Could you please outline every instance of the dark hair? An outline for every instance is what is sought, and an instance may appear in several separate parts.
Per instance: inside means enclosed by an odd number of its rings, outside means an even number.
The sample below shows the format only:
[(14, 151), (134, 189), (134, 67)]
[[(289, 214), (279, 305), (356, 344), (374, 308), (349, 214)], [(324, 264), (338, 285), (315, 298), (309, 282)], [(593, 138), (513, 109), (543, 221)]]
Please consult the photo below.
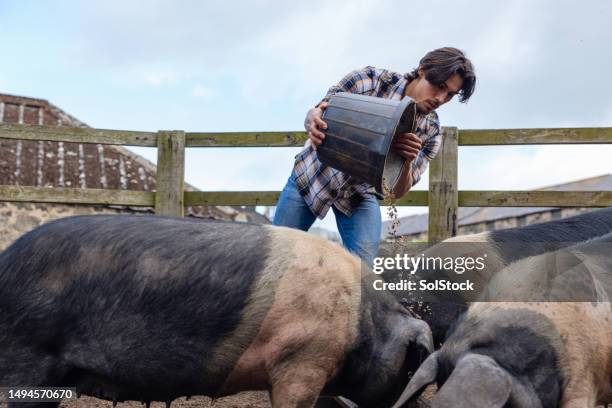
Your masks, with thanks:
[(420, 60), (419, 67), (415, 69), (407, 75), (409, 81), (418, 78), (418, 70), (422, 69), (428, 82), (438, 85), (445, 81), (454, 74), (458, 74), (463, 80), (463, 84), (459, 92), (459, 102), (466, 102), (474, 92), (476, 79), (473, 66), (471, 62), (460, 49), (449, 47), (443, 47), (429, 52)]

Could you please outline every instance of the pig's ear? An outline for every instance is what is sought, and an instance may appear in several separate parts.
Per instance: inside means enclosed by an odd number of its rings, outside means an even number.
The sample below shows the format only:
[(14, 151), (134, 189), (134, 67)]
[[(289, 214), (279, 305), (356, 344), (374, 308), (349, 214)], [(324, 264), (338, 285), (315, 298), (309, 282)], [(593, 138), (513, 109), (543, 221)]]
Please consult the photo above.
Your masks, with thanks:
[(426, 386), (432, 383), (436, 380), (438, 372), (438, 362), (439, 350), (430, 355), (421, 365), (409, 382), (396, 403), (394, 404), (392, 408), (399, 408), (402, 406), (414, 396), (418, 396)]
[(416, 346), (417, 350), (419, 348), (426, 350), (426, 355), (428, 355), (434, 351), (433, 335), (429, 326), (425, 321), (414, 318), (408, 318), (407, 331), (407, 340), (409, 345)]
[(432, 402), (432, 406), (439, 407), (451, 406), (457, 408), (503, 408), (510, 397), (513, 382), (510, 374), (500, 367), (495, 360), (487, 356), (476, 354), (469, 354), (459, 360), (451, 375), (438, 392)]

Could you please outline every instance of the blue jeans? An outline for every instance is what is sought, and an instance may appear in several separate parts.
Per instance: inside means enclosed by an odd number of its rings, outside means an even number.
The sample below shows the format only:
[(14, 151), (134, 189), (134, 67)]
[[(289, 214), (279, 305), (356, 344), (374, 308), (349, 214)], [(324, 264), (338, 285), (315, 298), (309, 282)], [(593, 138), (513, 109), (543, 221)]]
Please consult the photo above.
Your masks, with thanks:
[[(378, 252), (381, 233), (381, 215), (378, 201), (374, 195), (367, 195), (353, 211), (350, 218), (336, 208), (332, 206), (336, 219), (337, 227), (345, 247), (371, 266)], [(299, 191), (295, 182), (293, 171), (279, 197), (273, 222), (274, 225), (283, 226), (299, 229), (307, 232), (317, 218), (309, 208)]]

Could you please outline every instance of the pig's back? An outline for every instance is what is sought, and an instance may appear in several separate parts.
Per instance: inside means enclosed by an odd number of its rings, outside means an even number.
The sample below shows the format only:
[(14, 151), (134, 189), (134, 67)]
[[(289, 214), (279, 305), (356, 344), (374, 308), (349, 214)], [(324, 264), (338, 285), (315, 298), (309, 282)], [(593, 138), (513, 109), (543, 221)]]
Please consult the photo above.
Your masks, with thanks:
[(64, 359), (85, 369), (138, 386), (176, 389), (177, 383), (199, 385), (205, 384), (208, 372), (229, 370), (241, 347), (224, 354), (224, 359), (215, 358), (215, 349), (221, 340), (237, 328), (255, 282), (268, 257), (268, 235), (262, 226), (249, 224), (140, 216), (82, 216), (66, 218), (43, 225), (20, 238), (0, 256), (0, 324), (4, 330), (63, 355)]

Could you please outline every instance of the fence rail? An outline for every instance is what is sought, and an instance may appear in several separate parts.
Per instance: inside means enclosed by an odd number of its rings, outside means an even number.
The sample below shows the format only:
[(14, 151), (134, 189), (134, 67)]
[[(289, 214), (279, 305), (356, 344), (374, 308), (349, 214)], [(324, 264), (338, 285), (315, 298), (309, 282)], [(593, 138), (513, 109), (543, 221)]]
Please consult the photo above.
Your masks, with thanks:
[[(458, 146), (524, 145), (553, 144), (612, 144), (612, 127), (607, 128), (552, 128), (530, 129), (458, 129)], [(81, 143), (157, 147), (158, 132), (149, 132), (87, 128), (55, 127), (27, 125), (0, 124), (0, 138), (11, 139), (55, 141)], [(307, 139), (306, 132), (297, 132), (185, 132), (185, 147), (301, 147)]]
[[(185, 132), (180, 130), (151, 132), (27, 125), (0, 124), (0, 138), (12, 139), (154, 147), (158, 147), (157, 192), (98, 189), (56, 188), (21, 186), (0, 186), (0, 201), (143, 206), (154, 206), (157, 214), (182, 216), (185, 206), (210, 205), (223, 205), (274, 206), (278, 199), (280, 191), (223, 191), (201, 192), (184, 191), (185, 147), (300, 147), (307, 139), (306, 132), (233, 132), (219, 133)], [(612, 191), (458, 191), (458, 146), (526, 145), (545, 144), (612, 144), (612, 128), (567, 128), (462, 130), (452, 127), (443, 127), (444, 136), (441, 150), (430, 166), (430, 191), (410, 191), (400, 200), (380, 202), (386, 205), (393, 203), (399, 206), (429, 206), (429, 240), (434, 243), (456, 234), (458, 207), (489, 206), (522, 207), (612, 207)]]

